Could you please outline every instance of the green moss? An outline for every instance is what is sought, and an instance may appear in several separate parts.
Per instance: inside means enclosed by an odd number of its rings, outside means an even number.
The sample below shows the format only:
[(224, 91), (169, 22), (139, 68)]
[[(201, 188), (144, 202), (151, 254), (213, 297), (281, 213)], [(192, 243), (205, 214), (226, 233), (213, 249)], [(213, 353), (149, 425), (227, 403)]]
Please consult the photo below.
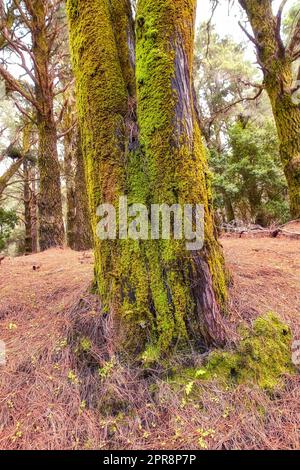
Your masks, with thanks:
[[(128, 1), (103, 1), (67, 0), (67, 7), (69, 14), (71, 50), (76, 81), (78, 113), (81, 125), (83, 148), (95, 243), (95, 275), (98, 291), (107, 310), (114, 313), (120, 334), (120, 344), (136, 354), (142, 355), (148, 362), (153, 361), (186, 343), (189, 335), (194, 339), (207, 331), (199, 326), (202, 319), (219, 314), (224, 308), (227, 296), (226, 279), (223, 256), (216, 240), (211, 209), (211, 201), (207, 162), (193, 101), (192, 82), (193, 42), (196, 1), (174, 0), (140, 0), (137, 7), (136, 54), (136, 87), (132, 82), (134, 72), (131, 67), (127, 44), (131, 23), (128, 19)], [(205, 227), (206, 244), (204, 249), (196, 255), (185, 251), (185, 241), (99, 241), (95, 235), (97, 220), (96, 207), (103, 202), (113, 202), (118, 208), (118, 197), (127, 194), (129, 203), (143, 203), (148, 206), (159, 203), (204, 204), (206, 216)], [(191, 275), (196, 273), (197, 256), (207, 268), (209, 285), (213, 286), (207, 297), (211, 303), (205, 312), (198, 305)], [(128, 121), (133, 124), (127, 103), (137, 103), (139, 150), (129, 152)], [(179, 84), (183, 82), (186, 91), (186, 106), (182, 112)], [(188, 331), (187, 325), (193, 325), (195, 331)], [(181, 69), (182, 63), (186, 63), (186, 70)]]
[(210, 354), (205, 369), (207, 373), (201, 377), (205, 379), (217, 378), (228, 383), (239, 383), (250, 382), (258, 384), (262, 388), (272, 390), (277, 384), (283, 374), (288, 373), (292, 373), (294, 369), (291, 360), (291, 334), (290, 329), (273, 314), (268, 314), (267, 316), (257, 318), (251, 330), (248, 329), (244, 331), (242, 340), (238, 344), (235, 351), (215, 351)]

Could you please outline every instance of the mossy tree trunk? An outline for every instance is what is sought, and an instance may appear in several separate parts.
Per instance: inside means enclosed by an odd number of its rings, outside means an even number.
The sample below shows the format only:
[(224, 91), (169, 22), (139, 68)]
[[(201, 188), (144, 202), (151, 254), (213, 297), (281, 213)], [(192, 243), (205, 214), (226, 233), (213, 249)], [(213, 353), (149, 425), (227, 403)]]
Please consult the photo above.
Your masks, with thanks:
[[(207, 163), (202, 143), (193, 89), (192, 72), (194, 28), (196, 2), (180, 0), (174, 2), (170, 0), (156, 1), (139, 0), (137, 15), (137, 35), (135, 48), (130, 6), (127, 0), (99, 1), (67, 0), (73, 66), (76, 79), (77, 101), (82, 137), (95, 249), (95, 273), (97, 286), (103, 302), (103, 307), (114, 318), (120, 334), (120, 342), (136, 353), (146, 351), (144, 358), (155, 359), (173, 346), (193, 339), (197, 345), (221, 343), (225, 340), (222, 318), (227, 292), (223, 255), (216, 239), (211, 208), (211, 197)], [(118, 208), (119, 196), (126, 194), (130, 203), (143, 203), (149, 206), (155, 203), (203, 204), (205, 208), (205, 245), (202, 251), (187, 252), (183, 241), (160, 240), (130, 241), (126, 240), (102, 241), (96, 237), (96, 210), (100, 203), (114, 203)], [(136, 48), (136, 81), (134, 62)], [(138, 119), (136, 123), (136, 100)]]
[(66, 231), (67, 245), (72, 249), (78, 251), (89, 250), (92, 246), (90, 220), (90, 216), (88, 206), (88, 202), (81, 145), (80, 132), (76, 125), (75, 128), (64, 137), (64, 164), (66, 187), (67, 206), (66, 225)]
[(300, 218), (300, 104), (295, 103), (293, 99), (294, 83), (292, 66), (295, 59), (294, 47), (285, 47), (280, 34), (281, 14), (274, 17), (271, 0), (238, 0), (249, 19), (253, 31), (257, 54), (264, 76), (264, 84), (270, 99), (279, 137), (281, 159), (288, 184), (291, 214), (295, 218)]
[(35, 0), (32, 2), (26, 2), (31, 17), (32, 29), (32, 53), (34, 58), (35, 78), (35, 97), (38, 104), (38, 108), (36, 112), (36, 117), (38, 132), (38, 164), (40, 176), (39, 196), (38, 200), (39, 216), (39, 241), (41, 250), (45, 250), (54, 246), (61, 246), (64, 242), (64, 227), (62, 213), (61, 184), (60, 181), (60, 167), (58, 159), (57, 144), (57, 133), (56, 124), (54, 116), (53, 103), (54, 98), (53, 89), (53, 79), (50, 75), (50, 57), (49, 38), (47, 34), (47, 21), (45, 4), (43, 0)]

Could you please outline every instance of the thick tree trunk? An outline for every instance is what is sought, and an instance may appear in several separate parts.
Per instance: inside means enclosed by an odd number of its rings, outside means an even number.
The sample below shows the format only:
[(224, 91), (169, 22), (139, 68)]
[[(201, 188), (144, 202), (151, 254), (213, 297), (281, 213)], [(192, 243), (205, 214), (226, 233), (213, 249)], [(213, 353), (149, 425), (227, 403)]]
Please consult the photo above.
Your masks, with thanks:
[(35, 180), (36, 176), (35, 164), (33, 159), (31, 158), (30, 153), (32, 142), (32, 123), (28, 123), (24, 125), (23, 136), (23, 152), (24, 156), (23, 167), (23, 175), (24, 185), (23, 189), (24, 211), (25, 233), (25, 253), (33, 253), (37, 252), (37, 213), (36, 190), (35, 188), (36, 184)]
[(290, 207), (291, 213), (294, 218), (300, 217), (300, 104), (294, 103), (292, 98), (293, 88), (292, 58), (289, 53), (288, 49), (283, 45), (278, 28), (278, 23), (272, 12), (272, 4), (271, 0), (239, 0), (240, 4), (247, 14), (252, 27), (255, 38), (258, 58), (263, 70), (264, 76), (264, 83), (271, 102), (280, 142), (280, 154), (289, 189)]
[(62, 246), (64, 242), (64, 228), (62, 214), (62, 205), (60, 179), (60, 170), (57, 151), (57, 137), (55, 123), (47, 122), (45, 116), (39, 116), (38, 123), (38, 133), (39, 137), (38, 152), (38, 163), (40, 178), (40, 184), (38, 201), (39, 217), (39, 244), (42, 251), (55, 246)]
[[(69, 0), (67, 4), (69, 17), (71, 45), (77, 90), (77, 102), (79, 111), (95, 248), (95, 269), (97, 286), (105, 309), (115, 318), (121, 338), (120, 343), (139, 353), (148, 345), (146, 357), (154, 359), (177, 343), (192, 339), (198, 344), (223, 342), (222, 312), (226, 299), (226, 283), (223, 256), (215, 237), (206, 162), (193, 95), (192, 72), (195, 2), (163, 0), (158, 2), (139, 0), (137, 16), (137, 103), (140, 147), (137, 143), (134, 102), (134, 88), (129, 86), (133, 71), (128, 72), (127, 66), (132, 67), (132, 54), (119, 53), (131, 49), (133, 42), (128, 0), (113, 1), (103, 0), (99, 1)], [(205, 208), (205, 248), (197, 252), (187, 252), (183, 241), (146, 241), (100, 241), (96, 235), (97, 216), (95, 211), (100, 203), (114, 203), (118, 209), (119, 197), (126, 194), (130, 203), (145, 203), (149, 208), (152, 203), (204, 204)], [(117, 22), (114, 16), (118, 12)]]
[(53, 109), (53, 84), (49, 74), (50, 54), (48, 43), (46, 24), (47, 20), (45, 6), (43, 0), (35, 0), (28, 6), (31, 16), (31, 21), (36, 26), (32, 28), (32, 52), (34, 57), (35, 75), (36, 79), (35, 92), (36, 99), (39, 105), (37, 112), (37, 121), (39, 142), (38, 155), (38, 164), (40, 176), (40, 183), (38, 204), (39, 212), (39, 235), (40, 249), (45, 250), (51, 247), (64, 245), (64, 228), (62, 214), (62, 207), (60, 177), (60, 168), (58, 159), (57, 144), (57, 132)]

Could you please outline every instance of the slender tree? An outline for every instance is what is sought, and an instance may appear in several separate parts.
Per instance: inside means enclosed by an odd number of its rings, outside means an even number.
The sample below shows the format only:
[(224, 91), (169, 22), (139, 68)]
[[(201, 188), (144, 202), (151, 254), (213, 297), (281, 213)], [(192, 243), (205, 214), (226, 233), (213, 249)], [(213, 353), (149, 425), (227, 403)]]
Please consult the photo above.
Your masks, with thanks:
[[(2, 41), (16, 56), (27, 77), (27, 82), (19, 80), (10, 73), (4, 61), (0, 66), (0, 74), (5, 81), (7, 89), (19, 95), (35, 109), (35, 115), (34, 120), (37, 126), (39, 138), (38, 151), (38, 163), (40, 178), (38, 205), (39, 211), (39, 230), (40, 248), (44, 250), (53, 246), (62, 245), (64, 241), (64, 228), (62, 216), (62, 206), (60, 182), (60, 171), (57, 148), (57, 130), (54, 115), (54, 104), (55, 68), (52, 63), (55, 43), (59, 28), (55, 20), (60, 4), (60, 0), (25, 0), (21, 2), (14, 0), (13, 4), (15, 15), (13, 24), (7, 20), (11, 18), (11, 10), (9, 10), (10, 16), (4, 14), (5, 10), (2, 1), (0, 2), (1, 22), (1, 33)], [(30, 45), (24, 38), (24, 30), (31, 35)], [(18, 109), (26, 115), (26, 110), (17, 103)], [(33, 87), (29, 82), (33, 82)]]
[(288, 184), (291, 214), (295, 218), (300, 217), (300, 104), (296, 97), (295, 93), (299, 86), (295, 82), (293, 75), (293, 65), (300, 56), (300, 17), (296, 23), (288, 44), (284, 44), (281, 33), (282, 15), (286, 0), (282, 1), (277, 15), (272, 14), (272, 0), (238, 0), (248, 17), (254, 34), (254, 38), (245, 30), (248, 36), (255, 45), (258, 59), (264, 75), (264, 86), (270, 99), (279, 137), (281, 158)]
[(66, 231), (67, 245), (72, 249), (79, 251), (87, 250), (91, 248), (91, 232), (86, 181), (84, 172), (83, 157), (81, 146), (81, 141), (79, 127), (77, 121), (73, 86), (66, 91), (65, 101), (63, 109), (64, 116), (62, 122), (65, 129), (71, 129), (64, 136), (64, 173), (66, 185), (67, 210), (66, 221)]
[[(76, 90), (94, 238), (96, 283), (103, 302), (103, 307), (115, 320), (123, 342), (136, 352), (146, 349), (145, 357), (154, 358), (166, 351), (175, 343), (192, 339), (199, 343), (223, 343), (225, 337), (221, 315), (226, 301), (226, 277), (222, 252), (215, 236), (212, 213), (208, 169), (200, 131), (192, 77), (193, 48), (196, 1), (172, 0), (149, 1), (139, 0), (136, 17), (136, 47), (130, 2), (126, 0), (99, 1), (67, 0), (73, 66), (76, 80)], [(119, 195), (128, 195), (128, 201), (144, 203), (149, 207), (154, 203), (204, 204), (205, 210), (205, 245), (202, 251), (187, 252), (182, 241), (139, 240), (130, 242), (126, 240), (106, 241), (99, 240), (96, 234), (97, 217), (96, 210), (100, 203), (113, 203), (118, 207)]]

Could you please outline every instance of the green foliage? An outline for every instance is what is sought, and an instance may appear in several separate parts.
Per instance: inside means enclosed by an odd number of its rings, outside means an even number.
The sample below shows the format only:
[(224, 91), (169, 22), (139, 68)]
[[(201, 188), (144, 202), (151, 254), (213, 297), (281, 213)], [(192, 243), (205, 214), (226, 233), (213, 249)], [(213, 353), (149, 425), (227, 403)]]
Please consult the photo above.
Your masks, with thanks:
[(297, 21), (300, 15), (300, 0), (296, 0), (287, 13), (284, 18), (283, 23), (283, 31), (284, 37), (287, 43), (288, 43), (290, 39), (295, 27), (296, 27)]
[(6, 210), (2, 208), (0, 208), (0, 250), (4, 249), (9, 238), (18, 221), (18, 218), (15, 211), (11, 210)]
[(274, 222), (285, 222), (289, 216), (288, 206), (285, 198), (286, 190), (286, 185), (282, 168), (280, 162), (276, 131), (272, 121), (268, 120), (262, 125), (258, 125), (253, 122), (246, 124), (240, 121), (230, 127), (228, 133), (228, 149), (222, 153), (211, 151), (210, 163), (215, 172), (213, 183), (216, 196), (215, 203), (218, 209), (224, 207), (226, 198), (230, 200), (235, 209), (235, 213), (241, 218), (264, 225)]
[(249, 84), (261, 81), (255, 69), (245, 57), (245, 46), (236, 42), (230, 37), (221, 38), (212, 27), (208, 38), (206, 25), (201, 25), (196, 40), (196, 59), (194, 69), (197, 94), (200, 106), (202, 129), (210, 155), (209, 160), (213, 175), (214, 204), (222, 220), (230, 221), (234, 219), (258, 223), (262, 225), (285, 222), (290, 217), (287, 198), (287, 187), (279, 154), (278, 138), (270, 105), (264, 92), (258, 100), (249, 99), (257, 94), (257, 90)]
[(195, 56), (194, 73), (196, 93), (199, 101), (202, 124), (202, 131), (206, 139), (209, 149), (213, 147), (219, 149), (223, 146), (224, 138), (226, 134), (228, 125), (233, 123), (237, 114), (251, 107), (250, 102), (246, 103), (241, 101), (241, 97), (253, 96), (256, 92), (250, 87), (244, 84), (257, 81), (257, 74), (255, 69), (251, 63), (245, 58), (245, 45), (237, 43), (229, 36), (221, 38), (212, 26), (208, 36), (206, 24), (202, 24), (197, 33), (195, 48)]
[(272, 122), (268, 120), (264, 125), (258, 126), (254, 123), (250, 123), (245, 127), (240, 121), (229, 128), (228, 136), (229, 140), (227, 150), (222, 153), (211, 151), (210, 156), (210, 164), (214, 171), (213, 185), (215, 193), (215, 205), (219, 210), (226, 206), (226, 201), (230, 200), (236, 216), (241, 219), (266, 225), (272, 222), (285, 222), (289, 216), (288, 204), (285, 197), (286, 193), (286, 185), (282, 168), (280, 163), (276, 132)]

